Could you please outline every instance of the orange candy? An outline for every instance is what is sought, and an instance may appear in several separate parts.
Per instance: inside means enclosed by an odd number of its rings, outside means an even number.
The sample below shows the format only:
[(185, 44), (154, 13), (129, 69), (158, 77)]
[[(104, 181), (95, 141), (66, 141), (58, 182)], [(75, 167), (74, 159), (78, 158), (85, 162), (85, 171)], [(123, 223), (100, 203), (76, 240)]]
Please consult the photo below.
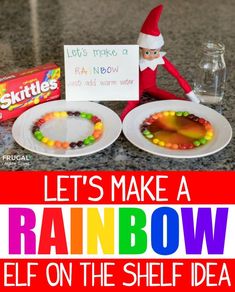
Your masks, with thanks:
[(58, 141), (55, 141), (55, 144), (54, 144), (56, 148), (61, 148), (62, 146), (62, 142)]
[(173, 144), (172, 147), (172, 149), (176, 149), (175, 150), (179, 148), (178, 144)]
[(170, 148), (172, 147), (172, 143), (166, 143), (165, 147)]
[(49, 121), (51, 119), (51, 115), (50, 114), (46, 114), (43, 118), (45, 121)]
[(210, 125), (209, 123), (205, 125), (205, 129), (208, 131), (213, 129), (212, 128), (211, 123)]
[(158, 118), (162, 117), (163, 115), (163, 113), (161, 112), (159, 113), (157, 113)]
[(54, 117), (53, 113), (49, 113), (45, 115), (44, 114), (43, 119), (46, 121), (48, 121), (54, 118)]
[(97, 139), (102, 135), (102, 131), (100, 130), (95, 130), (92, 135), (95, 139)]
[(62, 142), (62, 146), (61, 144), (62, 148), (66, 149), (69, 148), (69, 143), (67, 142)]
[(159, 115), (157, 114), (153, 114), (155, 115), (152, 115), (153, 120), (154, 119), (158, 119)]

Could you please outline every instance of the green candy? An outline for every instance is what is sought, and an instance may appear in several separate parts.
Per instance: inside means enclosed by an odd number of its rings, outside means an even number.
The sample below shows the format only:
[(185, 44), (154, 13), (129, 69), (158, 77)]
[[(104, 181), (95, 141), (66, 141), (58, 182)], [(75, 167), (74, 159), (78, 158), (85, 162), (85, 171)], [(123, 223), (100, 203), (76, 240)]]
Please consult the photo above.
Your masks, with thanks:
[(92, 136), (88, 136), (87, 139), (92, 143), (96, 142), (95, 141), (95, 138)]
[(182, 116), (183, 114), (183, 112), (176, 112), (176, 116)]
[(151, 131), (146, 130), (144, 132), (143, 130), (143, 134), (146, 136), (152, 133), (149, 132)]
[(201, 145), (200, 141), (197, 140), (193, 142), (194, 146), (198, 147), (199, 146)]
[(43, 135), (41, 131), (35, 131), (34, 133), (34, 137), (39, 141), (41, 141), (44, 136)]
[(95, 141), (95, 140), (94, 136), (88, 136), (87, 138), (83, 140), (83, 144), (86, 145), (90, 145), (94, 143)]
[(87, 118), (87, 114), (84, 112), (83, 112), (79, 115), (83, 118)]
[(207, 143), (207, 139), (203, 138), (202, 138), (199, 140), (202, 145), (203, 143), (203, 145)]
[(86, 116), (86, 118), (90, 120), (91, 118), (92, 120), (93, 115), (89, 113), (87, 113)]
[(187, 112), (183, 112), (183, 116), (186, 117), (189, 115), (189, 112), (185, 111)]
[(84, 139), (83, 144), (86, 145), (90, 145), (91, 144), (91, 140), (90, 142), (89, 138), (85, 138), (87, 139)]
[(146, 137), (150, 139), (154, 137), (153, 134), (149, 133), (151, 134), (146, 135)]
[(41, 141), (44, 136), (42, 136), (44, 135), (40, 132), (36, 134), (35, 137), (38, 141)]
[(35, 137), (39, 134), (41, 134), (41, 131), (38, 130), (33, 133)]

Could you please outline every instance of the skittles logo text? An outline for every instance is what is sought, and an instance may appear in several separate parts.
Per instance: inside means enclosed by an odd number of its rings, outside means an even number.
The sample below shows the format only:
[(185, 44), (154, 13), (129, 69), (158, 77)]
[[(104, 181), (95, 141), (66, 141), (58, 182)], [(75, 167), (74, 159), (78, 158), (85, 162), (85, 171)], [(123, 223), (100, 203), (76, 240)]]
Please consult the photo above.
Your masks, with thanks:
[(46, 92), (50, 90), (54, 90), (58, 88), (57, 80), (55, 79), (50, 79), (52, 80), (44, 81), (41, 83), (38, 81), (35, 82), (30, 84), (23, 87), (18, 88), (22, 90), (16, 92), (12, 91), (9, 93), (4, 94), (0, 99), (0, 108), (2, 109), (6, 109), (10, 107), (10, 106), (20, 102), (26, 99), (28, 99), (41, 93), (42, 93)]

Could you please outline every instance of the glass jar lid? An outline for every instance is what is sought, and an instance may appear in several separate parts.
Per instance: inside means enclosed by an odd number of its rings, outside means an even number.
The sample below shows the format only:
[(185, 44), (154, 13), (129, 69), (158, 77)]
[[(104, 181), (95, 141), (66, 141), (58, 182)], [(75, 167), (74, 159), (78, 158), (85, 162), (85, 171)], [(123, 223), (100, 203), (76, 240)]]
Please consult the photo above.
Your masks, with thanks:
[(223, 43), (219, 42), (207, 41), (202, 44), (202, 48), (203, 52), (209, 55), (219, 55), (224, 53), (225, 49), (225, 47)]

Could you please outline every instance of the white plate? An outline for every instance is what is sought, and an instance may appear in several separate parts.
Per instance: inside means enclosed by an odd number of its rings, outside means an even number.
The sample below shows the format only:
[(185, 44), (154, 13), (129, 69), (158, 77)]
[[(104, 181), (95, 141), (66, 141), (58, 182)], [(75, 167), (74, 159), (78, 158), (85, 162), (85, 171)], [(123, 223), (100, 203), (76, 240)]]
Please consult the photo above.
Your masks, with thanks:
[[(230, 142), (232, 135), (232, 129), (230, 124), (225, 117), (214, 110), (203, 105), (194, 103), (190, 101), (169, 100), (165, 101), (160, 101), (152, 102), (139, 106), (127, 114), (123, 122), (123, 130), (124, 134), (129, 141), (137, 147), (150, 153), (164, 157), (181, 158), (192, 158), (201, 157), (213, 154), (221, 150)], [(215, 133), (213, 139), (207, 144), (200, 147), (189, 150), (173, 150), (158, 146), (155, 145), (144, 137), (140, 131), (140, 125), (147, 117), (156, 112), (167, 111), (187, 111), (195, 115), (207, 119), (212, 125)]]
[[(31, 108), (18, 117), (13, 126), (12, 131), (13, 137), (18, 144), (26, 149), (39, 154), (57, 157), (77, 157), (92, 154), (105, 148), (112, 144), (120, 135), (122, 128), (122, 124), (118, 115), (110, 109), (100, 104), (93, 102), (68, 102), (64, 100), (58, 100), (44, 103), (40, 105)], [(70, 149), (66, 150), (51, 148), (36, 140), (32, 134), (32, 127), (34, 122), (45, 114), (53, 111), (83, 111), (98, 116), (104, 124), (104, 132), (101, 138), (91, 145), (82, 148)], [(44, 133), (52, 139), (63, 141), (63, 140), (76, 141), (86, 137), (92, 134), (92, 126), (90, 122), (86, 120), (66, 119), (62, 122), (56, 119), (44, 126)]]

